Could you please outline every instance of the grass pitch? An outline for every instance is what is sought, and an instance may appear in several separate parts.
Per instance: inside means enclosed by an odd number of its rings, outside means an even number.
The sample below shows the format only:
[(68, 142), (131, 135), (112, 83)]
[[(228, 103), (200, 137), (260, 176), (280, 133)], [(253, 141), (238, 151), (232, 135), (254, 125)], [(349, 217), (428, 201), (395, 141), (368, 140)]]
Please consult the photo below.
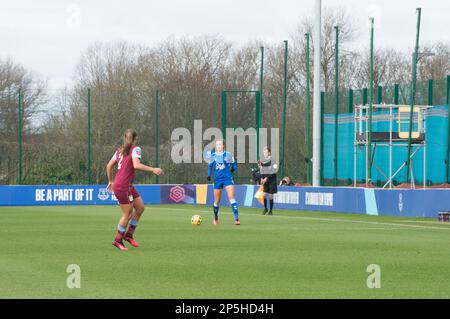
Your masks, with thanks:
[[(288, 211), (275, 211), (275, 216), (262, 216), (259, 209), (240, 208), (241, 226), (234, 226), (230, 208), (222, 207), (220, 211), (220, 226), (213, 226), (211, 207), (180, 205), (147, 206), (135, 236), (142, 246), (123, 253), (111, 245), (120, 213), (117, 206), (23, 207), (0, 207), (0, 298), (433, 298), (450, 298), (450, 225), (427, 219), (413, 219), (328, 213)], [(370, 263), (381, 266), (381, 289), (367, 289), (367, 267)], [(65, 270), (70, 263), (81, 267), (81, 289), (69, 289), (65, 283), (69, 274)], [(193, 214), (200, 214), (203, 218), (202, 226), (191, 226), (190, 219)]]

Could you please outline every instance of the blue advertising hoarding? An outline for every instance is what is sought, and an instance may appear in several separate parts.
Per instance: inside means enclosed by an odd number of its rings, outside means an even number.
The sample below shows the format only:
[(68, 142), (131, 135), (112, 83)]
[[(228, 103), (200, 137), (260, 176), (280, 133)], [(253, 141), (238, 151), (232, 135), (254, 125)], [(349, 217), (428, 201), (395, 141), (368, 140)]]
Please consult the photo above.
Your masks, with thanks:
[[(423, 189), (419, 190), (401, 189), (387, 190), (367, 188), (331, 187), (287, 187), (280, 187), (274, 199), (276, 209), (336, 212), (388, 216), (417, 217), (436, 217), (439, 211), (450, 211), (450, 189)], [(0, 186), (0, 206), (34, 206), (57, 205), (117, 205), (117, 201), (113, 194), (108, 193), (104, 185), (70, 185), (60, 186), (53, 185), (49, 186)], [(212, 185), (136, 185), (136, 189), (140, 194), (145, 204), (197, 204), (212, 205), (214, 200)], [(235, 192), (236, 200), (239, 206), (246, 207), (263, 208), (255, 197), (258, 187), (254, 185), (235, 185)], [(230, 205), (224, 190), (221, 200), (221, 205), (226, 206)]]
[[(112, 205), (117, 204), (117, 200), (114, 195), (106, 192), (106, 185), (62, 185), (60, 186), (52, 185), (50, 186), (0, 186), (0, 206), (36, 206), (59, 205)], [(160, 204), (160, 188), (156, 185), (149, 186), (141, 185), (136, 185), (136, 188), (142, 197), (145, 203), (150, 204)]]

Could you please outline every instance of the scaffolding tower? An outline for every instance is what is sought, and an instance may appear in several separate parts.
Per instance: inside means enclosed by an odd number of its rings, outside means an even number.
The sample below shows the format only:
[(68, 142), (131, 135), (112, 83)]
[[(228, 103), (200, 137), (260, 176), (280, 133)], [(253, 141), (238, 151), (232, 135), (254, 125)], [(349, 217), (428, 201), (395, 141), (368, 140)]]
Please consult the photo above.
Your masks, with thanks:
[[(373, 104), (373, 110), (388, 111), (372, 117), (372, 121), (389, 121), (389, 131), (369, 131), (369, 104), (355, 106), (354, 111), (354, 186), (357, 187), (357, 154), (358, 150), (362, 150), (365, 155), (366, 162), (371, 164), (366, 166), (365, 179), (368, 185), (369, 170), (373, 165), (376, 169), (386, 180), (383, 188), (387, 187), (392, 188), (392, 181), (407, 164), (407, 160), (393, 172), (393, 147), (408, 147), (410, 106), (406, 105), (386, 104)], [(424, 105), (415, 105), (413, 109), (413, 116), (411, 140), (410, 166), (411, 182), (411, 188), (415, 188), (413, 169), (413, 159), (420, 149), (423, 149), (423, 186), (426, 187), (426, 119), (428, 111), (432, 106)], [(386, 173), (374, 162), (375, 154), (377, 147), (389, 147), (389, 172)], [(371, 153), (371, 159), (367, 158)]]

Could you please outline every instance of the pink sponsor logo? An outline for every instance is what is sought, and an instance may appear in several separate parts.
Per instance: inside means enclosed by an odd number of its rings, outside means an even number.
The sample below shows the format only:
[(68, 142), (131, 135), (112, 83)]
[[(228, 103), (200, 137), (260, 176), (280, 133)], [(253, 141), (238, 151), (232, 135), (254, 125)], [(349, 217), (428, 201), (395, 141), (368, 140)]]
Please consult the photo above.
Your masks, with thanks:
[(184, 200), (185, 198), (185, 191), (183, 187), (179, 186), (175, 186), (170, 189), (170, 193), (169, 195), (170, 199), (171, 199), (177, 203), (178, 203)]

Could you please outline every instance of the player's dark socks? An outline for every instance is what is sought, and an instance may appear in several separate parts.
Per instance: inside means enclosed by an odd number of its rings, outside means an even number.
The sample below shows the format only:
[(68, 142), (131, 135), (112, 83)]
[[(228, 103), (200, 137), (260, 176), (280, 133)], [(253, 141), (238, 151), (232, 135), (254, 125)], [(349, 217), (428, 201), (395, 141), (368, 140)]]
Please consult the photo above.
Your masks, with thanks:
[(268, 198), (264, 197), (264, 203), (265, 211), (267, 211), (267, 199)]
[(134, 226), (130, 225), (128, 228), (127, 233), (126, 231), (125, 237), (130, 237), (132, 238), (136, 228), (136, 226)]
[(272, 211), (274, 203), (274, 200), (272, 199), (270, 199), (270, 211)]
[(118, 242), (122, 243), (122, 240), (125, 234), (126, 228), (123, 226), (119, 224), (118, 226), (118, 230), (117, 234), (115, 238), (115, 241)]
[(121, 243), (122, 243), (123, 238), (125, 234), (125, 232), (118, 231), (117, 236), (116, 234), (115, 241)]
[(130, 222), (128, 229), (125, 235), (125, 237), (128, 237), (133, 238), (133, 235), (137, 227), (138, 223), (138, 221), (133, 219)]
[(214, 217), (217, 221), (218, 218), (219, 206), (214, 203), (213, 206)]
[(269, 210), (268, 215), (273, 215), (272, 210)]

